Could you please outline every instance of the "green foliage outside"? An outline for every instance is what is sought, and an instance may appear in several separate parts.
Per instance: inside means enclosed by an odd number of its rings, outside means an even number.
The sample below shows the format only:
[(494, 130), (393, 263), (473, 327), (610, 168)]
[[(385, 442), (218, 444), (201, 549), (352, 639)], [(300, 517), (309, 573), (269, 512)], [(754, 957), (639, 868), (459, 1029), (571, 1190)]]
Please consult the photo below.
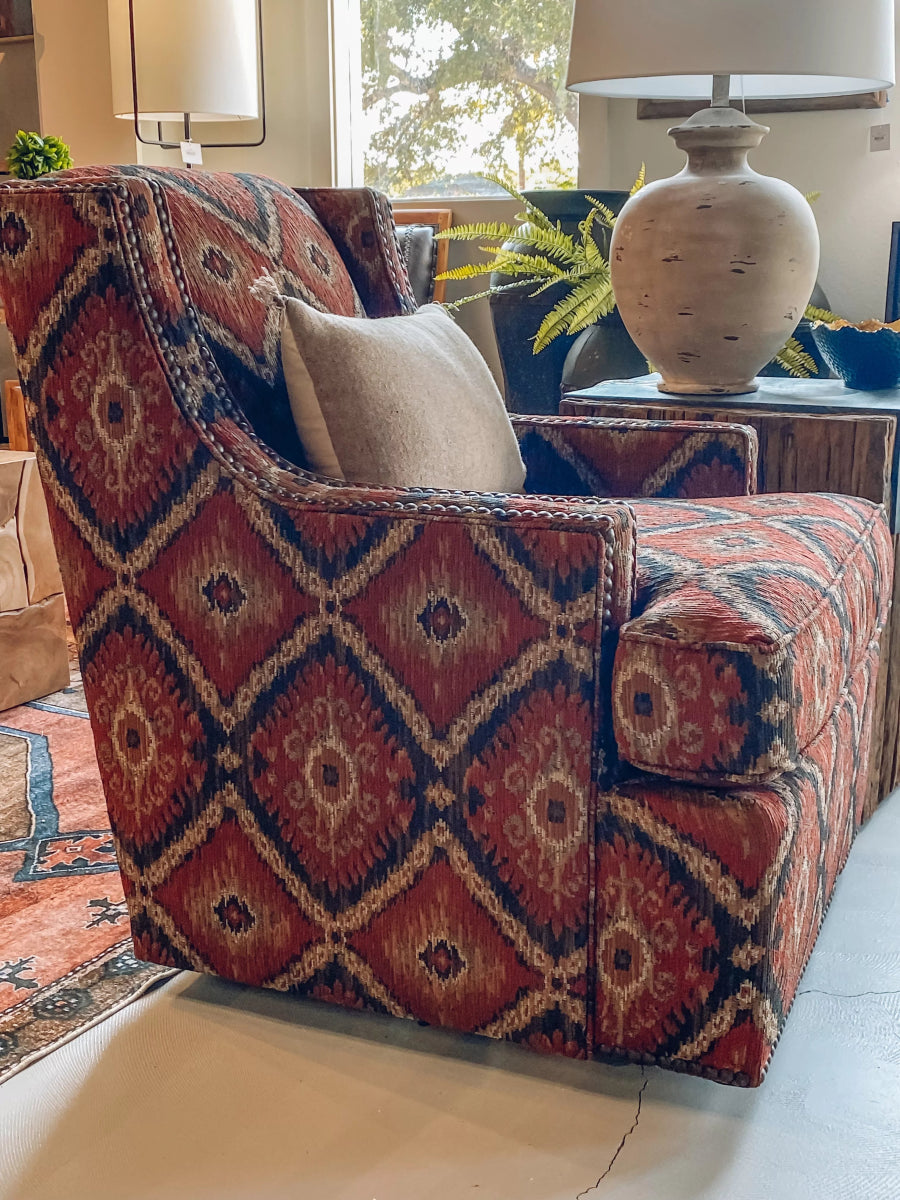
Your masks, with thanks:
[(377, 115), (377, 126), (366, 156), (366, 183), (397, 196), (447, 176), (454, 156), (464, 152), (475, 170), (515, 176), (518, 186), (566, 187), (575, 185), (575, 156), (561, 150), (577, 133), (577, 97), (564, 89), (573, 0), (362, 0), (363, 107), (369, 116)]
[[(610, 208), (588, 194), (589, 213), (579, 225), (577, 238), (563, 232), (560, 222), (553, 223), (541, 209), (505, 180), (492, 175), (490, 179), (523, 205), (515, 224), (492, 222), (457, 226), (437, 236), (450, 240), (482, 242), (478, 249), (491, 256), (482, 263), (469, 264), (446, 271), (439, 279), (466, 281), (498, 272), (509, 280), (444, 306), (450, 310), (497, 293), (529, 288), (529, 296), (535, 296), (563, 283), (568, 293), (547, 313), (533, 339), (533, 354), (538, 354), (559, 336), (578, 334), (611, 313), (616, 304), (608, 261), (603, 255), (592, 231), (598, 224), (612, 231), (617, 217)], [(775, 359), (792, 377), (807, 378), (818, 373), (817, 365), (796, 337), (791, 337)], [(837, 319), (834, 314), (809, 305), (805, 313), (806, 320), (831, 322)], [(644, 165), (630, 192), (632, 196), (646, 185), (646, 171)], [(818, 194), (812, 193), (807, 197), (812, 203)]]
[(39, 133), (19, 131), (15, 140), (7, 155), (8, 172), (18, 179), (36, 179), (51, 172), (70, 168), (73, 163), (68, 145), (53, 135), (42, 137)]

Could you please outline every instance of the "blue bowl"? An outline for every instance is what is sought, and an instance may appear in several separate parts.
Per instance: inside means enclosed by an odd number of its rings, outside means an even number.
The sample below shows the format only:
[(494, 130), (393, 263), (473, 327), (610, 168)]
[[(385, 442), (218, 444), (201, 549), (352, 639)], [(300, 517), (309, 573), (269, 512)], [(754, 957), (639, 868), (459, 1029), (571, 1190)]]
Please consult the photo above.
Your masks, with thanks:
[(848, 324), (835, 326), (817, 322), (812, 325), (812, 335), (823, 359), (848, 388), (869, 391), (896, 388), (900, 383), (900, 330), (877, 322), (865, 322), (863, 327)]

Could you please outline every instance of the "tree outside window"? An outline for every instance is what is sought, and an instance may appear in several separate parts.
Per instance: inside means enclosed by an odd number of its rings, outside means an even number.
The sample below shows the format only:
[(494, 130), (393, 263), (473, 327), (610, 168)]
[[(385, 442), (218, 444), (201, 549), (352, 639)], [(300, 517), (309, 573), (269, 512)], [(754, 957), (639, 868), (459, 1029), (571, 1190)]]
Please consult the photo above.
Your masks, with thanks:
[(564, 89), (573, 0), (361, 0), (364, 120), (368, 143), (365, 158), (365, 183), (396, 196), (441, 196), (503, 193), (477, 176), (483, 171), (513, 180), (519, 188), (570, 187), (576, 185), (578, 98)]

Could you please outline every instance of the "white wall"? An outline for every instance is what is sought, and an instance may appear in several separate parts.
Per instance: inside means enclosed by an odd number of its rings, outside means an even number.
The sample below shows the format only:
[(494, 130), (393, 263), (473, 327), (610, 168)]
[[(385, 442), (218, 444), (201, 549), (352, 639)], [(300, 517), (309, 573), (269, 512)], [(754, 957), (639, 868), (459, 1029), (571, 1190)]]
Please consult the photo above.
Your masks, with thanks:
[[(849, 318), (883, 317), (892, 221), (900, 221), (900, 121), (894, 121), (898, 111), (896, 101), (883, 110), (857, 110), (764, 115), (755, 119), (771, 127), (771, 133), (750, 159), (756, 170), (785, 179), (803, 192), (822, 191), (814, 209), (822, 238), (821, 280), (833, 308)], [(643, 160), (651, 180), (678, 172), (685, 159), (665, 133), (671, 121), (637, 121), (635, 102), (610, 101), (604, 142), (609, 174), (606, 181), (611, 188), (629, 188)], [(870, 126), (893, 122), (893, 148), (889, 151), (869, 152)]]

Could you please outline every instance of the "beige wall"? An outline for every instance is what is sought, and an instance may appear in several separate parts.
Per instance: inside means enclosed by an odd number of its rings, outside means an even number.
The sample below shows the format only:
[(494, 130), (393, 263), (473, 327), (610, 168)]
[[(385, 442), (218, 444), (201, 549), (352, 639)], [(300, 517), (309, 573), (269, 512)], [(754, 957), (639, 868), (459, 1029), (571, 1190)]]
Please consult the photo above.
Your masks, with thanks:
[(609, 106), (606, 99), (583, 95), (579, 99), (579, 149), (578, 188), (603, 190), (609, 187), (608, 181), (611, 175), (609, 121)]
[[(205, 164), (213, 169), (244, 170), (272, 174), (293, 185), (331, 183), (331, 122), (328, 0), (264, 0), (266, 71), (268, 87), (269, 134), (265, 144), (259, 148), (208, 151)], [(180, 164), (178, 151), (160, 151), (137, 146), (130, 123), (113, 118), (106, 0), (33, 0), (41, 130), (54, 133), (70, 143), (76, 164), (146, 161)], [(207, 126), (204, 132), (211, 140), (230, 141), (252, 140), (259, 134), (256, 125)], [(174, 127), (166, 136), (181, 137)]]
[(134, 162), (134, 139), (127, 122), (116, 120), (112, 115), (111, 84), (106, 0), (33, 0), (41, 132), (56, 134), (70, 144), (75, 162), (80, 164)]
[(31, 131), (40, 129), (40, 119), (35, 68), (35, 46), (29, 42), (4, 45), (0, 51), (0, 159), (4, 158), (20, 129)]

